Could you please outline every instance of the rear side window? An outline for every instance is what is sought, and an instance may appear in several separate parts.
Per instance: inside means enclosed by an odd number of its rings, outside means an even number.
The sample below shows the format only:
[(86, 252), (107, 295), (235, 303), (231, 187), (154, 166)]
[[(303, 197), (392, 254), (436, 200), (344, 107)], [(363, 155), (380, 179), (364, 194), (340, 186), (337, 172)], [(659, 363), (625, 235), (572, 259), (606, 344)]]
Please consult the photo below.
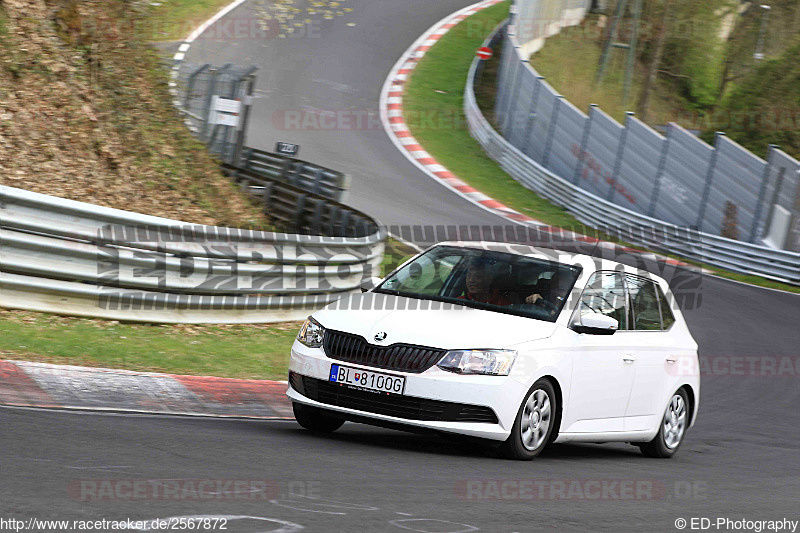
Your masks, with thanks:
[(658, 331), (662, 329), (662, 324), (656, 285), (652, 281), (639, 277), (627, 275), (626, 280), (628, 287), (629, 294), (632, 313), (632, 327), (629, 329), (640, 330), (653, 330)]
[(666, 298), (660, 286), (656, 285), (656, 289), (658, 294), (659, 300), (662, 319), (662, 329), (667, 330), (675, 323), (675, 318), (670, 306), (670, 302)]

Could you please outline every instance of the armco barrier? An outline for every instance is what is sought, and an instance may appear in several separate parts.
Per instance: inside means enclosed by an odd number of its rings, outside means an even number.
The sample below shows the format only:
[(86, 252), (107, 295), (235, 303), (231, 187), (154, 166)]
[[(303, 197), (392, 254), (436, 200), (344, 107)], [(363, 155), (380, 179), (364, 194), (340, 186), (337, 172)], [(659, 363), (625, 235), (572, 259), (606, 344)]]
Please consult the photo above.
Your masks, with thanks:
[[(472, 64), (464, 94), (464, 109), (470, 133), (481, 145), (488, 155), (498, 162), (503, 169), (516, 180), (541, 196), (563, 207), (581, 222), (614, 235), (628, 242), (742, 273), (755, 274), (793, 283), (800, 283), (800, 253), (783, 251), (707, 234), (669, 223), (626, 209), (582, 188), (549, 170), (514, 146), (493, 128), (478, 107), (474, 91), (474, 84), (480, 61), (476, 59)], [(498, 36), (502, 26), (483, 44), (490, 46)]]
[(346, 198), (346, 193), (350, 186), (350, 177), (340, 172), (329, 169), (310, 163), (281, 155), (251, 148), (245, 148), (240, 164), (243, 168), (274, 179), (339, 202), (344, 202)]
[[(377, 274), (382, 258), (386, 232), (367, 216), (344, 206), (339, 207), (364, 221), (362, 225), (335, 229), (345, 235), (367, 227), (375, 230), (359, 237), (300, 235), (196, 225), (77, 202), (0, 185), (0, 306), (81, 316), (163, 323), (252, 323), (305, 318), (309, 312), (358, 289), (362, 280)], [(310, 201), (328, 202), (309, 194)]]

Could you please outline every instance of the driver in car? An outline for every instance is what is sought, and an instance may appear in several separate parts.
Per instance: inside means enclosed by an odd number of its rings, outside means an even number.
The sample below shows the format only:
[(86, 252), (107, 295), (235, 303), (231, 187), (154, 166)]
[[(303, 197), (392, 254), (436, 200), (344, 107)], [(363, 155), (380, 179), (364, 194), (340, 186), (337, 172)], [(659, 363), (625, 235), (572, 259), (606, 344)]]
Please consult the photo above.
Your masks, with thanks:
[(475, 302), (484, 303), (501, 306), (511, 305), (513, 303), (509, 297), (491, 286), (494, 276), (490, 269), (490, 262), (480, 259), (474, 259), (469, 263), (466, 275), (466, 292), (458, 299), (470, 300)]
[(559, 306), (560, 302), (564, 300), (569, 292), (566, 280), (562, 280), (557, 270), (550, 279), (543, 279), (539, 281), (537, 292), (525, 298), (525, 303), (532, 304), (543, 304), (548, 303), (554, 306)]

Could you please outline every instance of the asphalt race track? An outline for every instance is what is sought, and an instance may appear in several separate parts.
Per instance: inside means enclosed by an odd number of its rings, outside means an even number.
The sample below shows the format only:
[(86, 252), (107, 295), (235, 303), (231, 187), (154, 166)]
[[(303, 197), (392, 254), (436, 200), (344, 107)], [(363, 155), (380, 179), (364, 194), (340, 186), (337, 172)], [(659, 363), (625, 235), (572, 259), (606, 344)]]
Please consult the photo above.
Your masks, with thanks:
[[(141, 519), (207, 515), (251, 518), (229, 519), (228, 531), (331, 531), (518, 532), (539, 531), (675, 531), (676, 518), (702, 517), (759, 520), (800, 519), (797, 503), (800, 492), (800, 354), (800, 297), (677, 270), (666, 270), (663, 275), (684, 288), (683, 310), (710, 370), (703, 374), (700, 417), (674, 460), (647, 460), (631, 445), (555, 445), (532, 463), (497, 460), (490, 449), (467, 442), (348, 424), (332, 436), (322, 438), (303, 431), (294, 422), (203, 419), (64, 412), (0, 408), (0, 507), (6, 515), (67, 519)], [(434, 22), (471, 2), (464, 0), (349, 0), (353, 12), (322, 24), (320, 38), (199, 40), (186, 57), (192, 63), (259, 65), (259, 94), (249, 135), (249, 144), (270, 150), (276, 140), (300, 143), (300, 157), (351, 173), (353, 180), (350, 202), (388, 224), (505, 224), (503, 220), (458, 197), (420, 172), (397, 150), (382, 130), (286, 131), (275, 128), (271, 116), (288, 109), (377, 110), (380, 89), (389, 70), (405, 49)], [(267, 480), (275, 489), (269, 498), (197, 501), (190, 498), (89, 501), (74, 492), (75, 481), (111, 479)], [(779, 376), (762, 376), (750, 369), (788, 363)], [(252, 17), (257, 2), (249, 1), (228, 16), (238, 18)], [(539, 483), (532, 492), (514, 490), (533, 482)], [(619, 487), (632, 485), (640, 490), (632, 494)], [(504, 494), (494, 488), (505, 481)]]

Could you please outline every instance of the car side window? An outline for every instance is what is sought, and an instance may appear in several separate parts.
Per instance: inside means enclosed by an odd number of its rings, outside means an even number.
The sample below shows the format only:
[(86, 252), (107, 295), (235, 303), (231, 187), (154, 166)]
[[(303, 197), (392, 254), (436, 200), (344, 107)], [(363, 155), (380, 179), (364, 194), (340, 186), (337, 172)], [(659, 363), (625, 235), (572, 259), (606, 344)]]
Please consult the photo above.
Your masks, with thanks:
[(385, 285), (387, 289), (403, 292), (413, 292), (428, 295), (438, 295), (455, 267), (463, 257), (459, 255), (445, 257), (435, 263), (425, 256), (420, 257), (409, 269), (400, 272), (386, 281)]
[(619, 323), (619, 330), (628, 330), (628, 313), (622, 274), (614, 272), (595, 272), (581, 297), (580, 306), (580, 316), (591, 313), (599, 313), (616, 319)]
[(632, 329), (637, 330), (653, 330), (657, 331), (662, 330), (661, 317), (658, 298), (655, 284), (650, 280), (630, 275), (626, 275), (626, 280), (628, 287), (630, 302), (632, 313)]
[(656, 285), (656, 288), (659, 300), (662, 319), (662, 330), (668, 330), (675, 322), (675, 318), (670, 306), (670, 302), (666, 299), (665, 295), (660, 286)]

